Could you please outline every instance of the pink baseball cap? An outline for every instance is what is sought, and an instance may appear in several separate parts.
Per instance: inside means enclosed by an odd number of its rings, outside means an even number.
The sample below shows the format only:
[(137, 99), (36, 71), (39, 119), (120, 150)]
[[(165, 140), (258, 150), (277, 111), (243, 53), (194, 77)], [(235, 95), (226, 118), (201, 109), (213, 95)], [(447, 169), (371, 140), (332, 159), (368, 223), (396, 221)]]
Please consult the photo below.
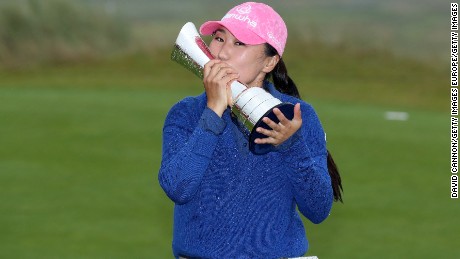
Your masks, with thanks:
[(269, 6), (263, 3), (251, 2), (247, 2), (234, 7), (219, 21), (208, 21), (202, 24), (200, 28), (200, 33), (203, 35), (210, 35), (216, 31), (220, 26), (224, 26), (226, 28), (240, 41), (246, 44), (253, 45), (267, 43), (276, 49), (280, 57), (283, 54), (287, 38), (287, 28), (281, 16)]

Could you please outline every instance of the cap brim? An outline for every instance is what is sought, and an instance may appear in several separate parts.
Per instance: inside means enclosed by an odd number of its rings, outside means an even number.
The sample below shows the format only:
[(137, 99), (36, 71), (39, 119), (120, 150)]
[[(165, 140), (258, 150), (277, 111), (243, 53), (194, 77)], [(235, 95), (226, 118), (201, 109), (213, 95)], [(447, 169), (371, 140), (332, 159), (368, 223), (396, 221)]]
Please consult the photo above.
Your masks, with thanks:
[(200, 26), (200, 30), (199, 30), (202, 35), (210, 35), (214, 33), (218, 29), (222, 26), (226, 28), (231, 33), (240, 41), (246, 44), (255, 45), (265, 43), (266, 41), (255, 33), (249, 30), (244, 27), (242, 27), (240, 23), (234, 23), (223, 21), (209, 21), (204, 23)]
[(210, 35), (213, 33), (221, 26), (220, 21), (207, 21), (201, 25), (199, 30), (202, 35)]

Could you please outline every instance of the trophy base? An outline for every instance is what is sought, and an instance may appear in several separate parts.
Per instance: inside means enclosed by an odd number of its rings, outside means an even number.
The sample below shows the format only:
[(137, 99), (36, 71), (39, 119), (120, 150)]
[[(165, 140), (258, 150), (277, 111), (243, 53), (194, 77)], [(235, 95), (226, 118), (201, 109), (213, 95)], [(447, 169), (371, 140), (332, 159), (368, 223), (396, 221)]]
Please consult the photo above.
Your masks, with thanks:
[(260, 127), (270, 130), (272, 129), (264, 122), (263, 122), (262, 118), (267, 117), (276, 123), (280, 122), (277, 117), (273, 111), (274, 108), (278, 108), (284, 115), (287, 119), (292, 120), (294, 116), (294, 105), (290, 103), (282, 103), (275, 106), (264, 114), (258, 122), (254, 126), (249, 136), (249, 150), (255, 154), (260, 155), (265, 154), (273, 150), (273, 144), (257, 144), (253, 141), (258, 138), (267, 138), (267, 136), (263, 134), (256, 131), (257, 128)]

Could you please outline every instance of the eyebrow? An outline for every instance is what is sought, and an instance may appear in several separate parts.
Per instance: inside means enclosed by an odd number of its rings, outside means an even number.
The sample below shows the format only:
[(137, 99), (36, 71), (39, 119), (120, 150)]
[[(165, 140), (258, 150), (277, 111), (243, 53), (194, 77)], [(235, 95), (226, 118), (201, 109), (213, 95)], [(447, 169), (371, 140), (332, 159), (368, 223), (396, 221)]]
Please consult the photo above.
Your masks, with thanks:
[(225, 30), (220, 28), (221, 29), (217, 29), (214, 33), (219, 32), (226, 34), (226, 31)]

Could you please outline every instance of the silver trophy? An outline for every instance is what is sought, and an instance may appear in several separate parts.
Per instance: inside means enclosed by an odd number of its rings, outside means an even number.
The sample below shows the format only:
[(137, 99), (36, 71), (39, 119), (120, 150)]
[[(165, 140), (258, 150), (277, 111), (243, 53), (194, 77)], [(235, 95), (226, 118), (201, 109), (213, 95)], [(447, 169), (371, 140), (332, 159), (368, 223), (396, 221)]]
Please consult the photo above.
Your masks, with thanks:
[[(231, 107), (232, 116), (233, 120), (239, 128), (248, 139), (250, 151), (256, 154), (264, 154), (273, 150), (273, 145), (267, 144), (257, 144), (253, 142), (257, 138), (265, 138), (268, 137), (256, 131), (256, 127), (261, 127), (271, 130), (269, 126), (261, 120), (266, 116), (276, 123), (280, 122), (273, 112), (274, 107), (280, 109), (286, 118), (290, 120), (294, 117), (294, 105), (290, 103), (283, 103), (262, 88), (258, 87), (248, 87), (237, 81), (233, 81), (231, 85), (232, 97), (233, 103)], [(176, 40), (174, 49), (171, 55), (171, 59), (179, 63), (203, 80), (203, 69), (205, 64), (214, 58), (205, 43), (200, 37), (194, 23), (188, 22), (182, 28)]]

